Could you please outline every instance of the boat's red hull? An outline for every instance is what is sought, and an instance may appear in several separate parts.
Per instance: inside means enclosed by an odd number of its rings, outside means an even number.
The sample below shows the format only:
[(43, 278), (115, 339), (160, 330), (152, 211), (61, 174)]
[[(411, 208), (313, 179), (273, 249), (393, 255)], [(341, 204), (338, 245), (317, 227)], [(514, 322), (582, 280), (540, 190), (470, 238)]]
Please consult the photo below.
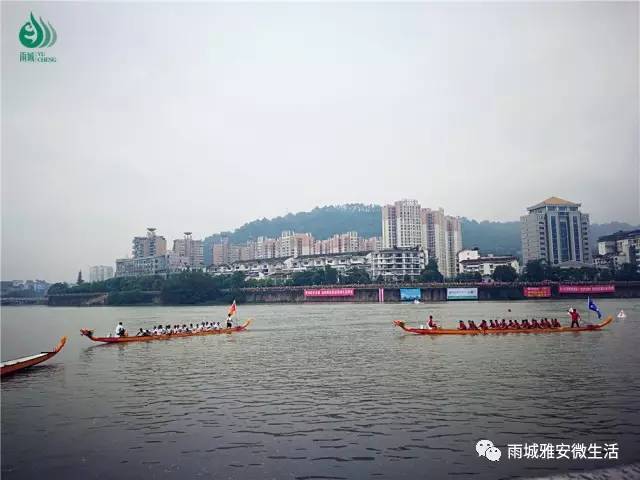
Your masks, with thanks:
[(19, 359), (3, 362), (0, 370), (0, 376), (4, 377), (4, 376), (12, 374), (43, 362), (55, 356), (64, 346), (66, 342), (67, 337), (62, 337), (57, 347), (52, 352), (43, 352), (40, 354), (29, 357), (24, 357), (24, 359)]
[(548, 328), (542, 329), (538, 328), (526, 329), (498, 329), (476, 330), (440, 329), (425, 329), (409, 327), (405, 325), (404, 321), (396, 320), (392, 323), (407, 332), (418, 335), (476, 335), (499, 334), (510, 334), (519, 333), (528, 334), (581, 332), (588, 331), (597, 331), (602, 329), (613, 321), (613, 317), (609, 316), (604, 321), (599, 324), (574, 328), (566, 327), (554, 328), (550, 329)]
[(192, 333), (180, 333), (168, 335), (136, 336), (114, 337), (93, 337), (91, 330), (81, 329), (81, 334), (93, 341), (107, 343), (118, 343), (141, 342), (160, 340), (168, 340), (178, 338), (223, 334), (227, 334), (245, 331), (252, 321), (252, 319), (248, 320), (242, 325), (230, 328), (226, 328), (218, 330), (214, 330)]

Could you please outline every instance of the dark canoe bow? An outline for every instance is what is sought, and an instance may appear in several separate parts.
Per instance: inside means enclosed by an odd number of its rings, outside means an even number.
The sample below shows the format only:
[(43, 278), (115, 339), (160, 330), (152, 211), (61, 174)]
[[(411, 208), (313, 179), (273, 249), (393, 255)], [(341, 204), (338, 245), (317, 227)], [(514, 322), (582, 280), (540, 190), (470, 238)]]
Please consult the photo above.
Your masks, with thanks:
[(399, 327), (406, 332), (418, 335), (475, 335), (498, 334), (507, 334), (520, 333), (529, 334), (552, 333), (563, 333), (591, 331), (598, 331), (610, 324), (613, 320), (613, 316), (609, 316), (599, 324), (573, 328), (567, 327), (552, 328), (512, 329), (498, 329), (476, 330), (441, 329), (442, 328), (433, 329), (417, 328), (406, 326), (405, 322), (401, 320), (394, 320), (393, 324)]
[(65, 345), (67, 338), (66, 336), (61, 338), (59, 343), (53, 351), (49, 352), (43, 352), (39, 354), (8, 361), (1, 364), (1, 371), (0, 376), (4, 377), (5, 375), (9, 375), (43, 362), (55, 356)]
[(248, 319), (244, 324), (230, 328), (223, 328), (219, 330), (210, 330), (201, 332), (189, 333), (179, 333), (168, 335), (135, 336), (111, 337), (93, 337), (93, 331), (88, 329), (81, 329), (80, 331), (82, 336), (85, 336), (89, 339), (96, 342), (111, 343), (146, 342), (144, 341), (166, 340), (180, 338), (234, 333), (246, 330), (252, 322), (252, 319)]

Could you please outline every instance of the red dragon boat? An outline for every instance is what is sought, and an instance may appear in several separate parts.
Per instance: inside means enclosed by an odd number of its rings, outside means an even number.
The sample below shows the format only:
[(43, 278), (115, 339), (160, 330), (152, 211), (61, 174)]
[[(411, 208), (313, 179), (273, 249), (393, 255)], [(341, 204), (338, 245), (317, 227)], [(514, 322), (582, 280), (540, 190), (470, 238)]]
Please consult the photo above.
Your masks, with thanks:
[(605, 327), (613, 321), (613, 316), (608, 316), (600, 324), (588, 325), (581, 327), (572, 328), (568, 327), (550, 328), (514, 329), (497, 329), (475, 330), (444, 329), (440, 328), (435, 329), (417, 328), (406, 326), (405, 322), (401, 320), (394, 320), (394, 324), (406, 332), (418, 335), (477, 335), (500, 334), (512, 334), (516, 333), (531, 334), (554, 333), (563, 333), (593, 331), (599, 331)]
[(85, 336), (89, 339), (95, 342), (113, 343), (141, 342), (159, 340), (166, 340), (178, 338), (224, 334), (229, 334), (244, 331), (251, 324), (252, 320), (248, 319), (244, 324), (234, 327), (190, 333), (176, 333), (168, 335), (133, 336), (93, 337), (93, 331), (89, 329), (81, 329), (80, 331), (81, 335)]
[(66, 336), (61, 338), (59, 343), (53, 351), (49, 352), (42, 352), (42, 353), (16, 359), (1, 363), (0, 374), (3, 377), (7, 375), (12, 374), (45, 361), (56, 355), (65, 345), (67, 338)]

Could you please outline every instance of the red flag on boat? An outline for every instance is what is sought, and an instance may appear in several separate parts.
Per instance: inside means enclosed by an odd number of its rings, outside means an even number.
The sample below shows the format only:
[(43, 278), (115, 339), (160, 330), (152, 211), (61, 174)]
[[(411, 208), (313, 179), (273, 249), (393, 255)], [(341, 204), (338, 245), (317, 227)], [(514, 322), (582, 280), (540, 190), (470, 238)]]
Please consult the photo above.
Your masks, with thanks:
[(235, 298), (232, 304), (229, 309), (228, 314), (233, 316), (234, 315), (236, 314), (237, 310), (236, 303)]

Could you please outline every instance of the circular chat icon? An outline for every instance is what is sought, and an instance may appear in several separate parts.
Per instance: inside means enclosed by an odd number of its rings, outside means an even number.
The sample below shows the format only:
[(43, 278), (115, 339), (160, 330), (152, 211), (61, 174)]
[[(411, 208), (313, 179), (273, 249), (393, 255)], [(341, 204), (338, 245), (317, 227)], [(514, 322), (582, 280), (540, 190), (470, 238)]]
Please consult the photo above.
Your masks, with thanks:
[(483, 440), (479, 440), (476, 445), (476, 450), (479, 456), (485, 456), (485, 452), (486, 452), (488, 448), (490, 448), (494, 446), (492, 442), (492, 441), (484, 439)]
[(493, 462), (498, 461), (500, 460), (501, 454), (501, 450), (493, 446), (488, 448), (485, 452), (485, 457), (491, 461)]

